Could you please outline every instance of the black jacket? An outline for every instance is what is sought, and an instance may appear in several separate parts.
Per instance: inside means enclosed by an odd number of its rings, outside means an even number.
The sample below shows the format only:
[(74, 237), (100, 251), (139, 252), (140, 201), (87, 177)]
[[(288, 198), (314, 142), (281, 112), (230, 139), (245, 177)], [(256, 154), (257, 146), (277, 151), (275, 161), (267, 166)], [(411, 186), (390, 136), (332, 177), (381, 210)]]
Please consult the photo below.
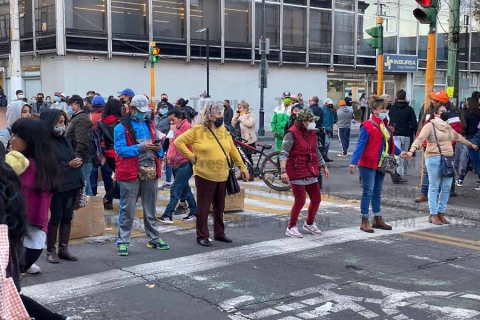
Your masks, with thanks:
[(416, 133), (418, 126), (416, 117), (415, 112), (411, 106), (405, 101), (396, 101), (392, 106), (389, 111), (390, 125), (394, 129), (393, 136), (404, 136), (411, 137), (412, 133)]
[(465, 134), (467, 139), (473, 139), (476, 134), (478, 131), (478, 127), (480, 120), (480, 114), (475, 114), (465, 111), (464, 113), (464, 117), (466, 124), (465, 130)]
[(320, 130), (322, 130), (323, 127), (324, 113), (323, 109), (318, 104), (314, 104), (309, 107), (310, 111), (316, 116), (319, 117), (318, 121), (316, 121), (316, 128)]
[(75, 156), (82, 158), (83, 163), (87, 163), (92, 162), (93, 158), (94, 151), (93, 128), (93, 124), (90, 118), (85, 111), (81, 111), (71, 116), (71, 121), (66, 133), (66, 137), (71, 140), (75, 151)]
[(71, 142), (64, 136), (57, 136), (53, 134), (53, 129), (56, 124), (56, 121), (60, 114), (61, 110), (50, 109), (52, 110), (46, 110), (40, 114), (40, 118), (44, 123), (48, 130), (52, 133), (53, 147), (55, 153), (63, 170), (63, 177), (60, 179), (59, 192), (63, 192), (71, 190), (78, 189), (83, 186), (83, 177), (80, 168), (74, 170), (68, 163), (76, 157)]
[[(119, 124), (119, 120), (115, 116), (111, 115), (98, 121), (97, 126), (97, 133), (101, 140), (103, 139), (104, 143), (105, 151), (115, 150), (114, 147), (114, 130), (115, 126)], [(108, 151), (104, 155), (108, 157)]]
[(232, 108), (230, 107), (226, 108), (225, 107), (224, 114), (224, 125), (227, 126), (231, 126), (232, 118), (233, 120), (233, 115), (234, 113)]

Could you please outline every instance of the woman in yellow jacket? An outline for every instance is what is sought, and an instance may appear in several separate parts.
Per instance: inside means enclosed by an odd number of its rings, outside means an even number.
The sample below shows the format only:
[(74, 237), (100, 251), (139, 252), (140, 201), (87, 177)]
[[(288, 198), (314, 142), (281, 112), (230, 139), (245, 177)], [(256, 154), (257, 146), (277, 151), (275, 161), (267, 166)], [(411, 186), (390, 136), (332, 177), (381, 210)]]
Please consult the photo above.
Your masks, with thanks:
[[(180, 153), (190, 160), (193, 164), (193, 170), (197, 194), (197, 218), (196, 222), (197, 236), (197, 243), (202, 246), (210, 247), (208, 224), (208, 219), (210, 204), (213, 204), (214, 232), (214, 240), (223, 242), (230, 243), (233, 241), (225, 235), (224, 229), (223, 215), (225, 206), (226, 184), (229, 172), (229, 167), (225, 156), (219, 144), (220, 143), (226, 153), (240, 169), (241, 173), (243, 179), (248, 179), (249, 175), (247, 170), (238, 151), (235, 147), (230, 134), (223, 125), (223, 120), (222, 107), (215, 105), (206, 105), (202, 113), (202, 123), (193, 127), (183, 134), (176, 138), (174, 143)], [(191, 146), (194, 152), (191, 152), (186, 146)]]

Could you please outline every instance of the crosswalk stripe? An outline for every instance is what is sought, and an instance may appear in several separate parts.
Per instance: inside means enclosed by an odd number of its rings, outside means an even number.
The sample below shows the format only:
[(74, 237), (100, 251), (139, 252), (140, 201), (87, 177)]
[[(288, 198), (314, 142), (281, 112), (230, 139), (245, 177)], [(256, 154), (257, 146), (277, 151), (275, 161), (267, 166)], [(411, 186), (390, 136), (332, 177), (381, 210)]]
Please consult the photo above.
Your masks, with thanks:
[(442, 239), (453, 241), (458, 241), (456, 242), (471, 244), (475, 245), (480, 246), (480, 241), (472, 240), (465, 239), (456, 237), (449, 236), (437, 234), (431, 232), (427, 232), (417, 231), (416, 234)]
[(480, 246), (476, 246), (457, 242), (445, 240), (428, 236), (425, 236), (419, 235), (415, 233), (405, 233), (404, 236), (410, 237), (414, 238), (438, 243), (445, 244), (458, 247), (465, 248), (477, 251), (480, 251)]

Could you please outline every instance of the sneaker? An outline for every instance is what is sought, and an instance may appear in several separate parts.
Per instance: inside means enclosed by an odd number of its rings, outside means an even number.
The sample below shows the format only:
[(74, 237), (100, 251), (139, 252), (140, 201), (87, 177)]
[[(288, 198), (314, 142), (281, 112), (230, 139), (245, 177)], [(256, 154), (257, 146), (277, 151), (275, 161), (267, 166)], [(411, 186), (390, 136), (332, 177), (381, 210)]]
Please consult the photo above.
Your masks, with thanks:
[(165, 183), (165, 184), (158, 188), (158, 190), (170, 190), (171, 186), (171, 184), (169, 184)]
[(303, 238), (303, 235), (299, 232), (297, 227), (296, 226), (289, 229), (287, 228), (286, 232), (286, 236), (298, 238)]
[(175, 210), (174, 213), (174, 215), (181, 215), (186, 214), (188, 209), (186, 205), (183, 205), (179, 204)]
[(113, 210), (113, 206), (112, 202), (111, 202), (104, 198), (103, 201), (104, 209), (107, 210)]
[(475, 188), (474, 189), (474, 190), (479, 191), (480, 191), (480, 186), (479, 186)]
[(183, 218), (184, 221), (196, 221), (196, 215), (188, 215), (188, 216)]
[(315, 224), (309, 225), (308, 226), (307, 222), (304, 222), (302, 229), (316, 235), (321, 234), (322, 234), (322, 231), (320, 229), (319, 230)]
[(32, 274), (36, 274), (41, 273), (41, 269), (38, 265), (34, 264), (27, 270), (27, 273)]
[(118, 247), (117, 255), (120, 256), (128, 256), (128, 245), (124, 244), (120, 244)]
[(480, 180), (478, 180), (477, 179), (476, 184), (480, 184)]
[(173, 222), (171, 218), (164, 216), (161, 217), (156, 219), (159, 221), (166, 224), (172, 224)]
[(463, 180), (456, 180), (456, 182), (455, 183), (457, 187), (462, 187), (463, 185)]
[(151, 243), (149, 242), (147, 245), (148, 248), (151, 248), (161, 250), (167, 250), (171, 248), (161, 239), (159, 239), (155, 242)]

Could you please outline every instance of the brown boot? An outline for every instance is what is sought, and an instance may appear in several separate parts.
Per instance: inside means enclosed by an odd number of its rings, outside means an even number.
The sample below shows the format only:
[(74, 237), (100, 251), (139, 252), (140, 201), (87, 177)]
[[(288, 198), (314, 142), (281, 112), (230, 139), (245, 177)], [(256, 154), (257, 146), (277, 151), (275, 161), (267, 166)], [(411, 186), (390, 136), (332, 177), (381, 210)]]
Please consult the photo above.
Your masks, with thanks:
[(374, 233), (374, 231), (370, 225), (369, 219), (367, 218), (362, 218), (361, 223), (360, 230), (361, 230), (368, 233)]
[(71, 224), (62, 224), (60, 225), (59, 236), (59, 240), (58, 257), (65, 260), (72, 261), (76, 261), (79, 259), (75, 256), (74, 256), (69, 252), (68, 247), (71, 228)]
[(421, 194), (414, 200), (416, 202), (414, 203), (419, 203), (428, 201), (428, 199), (427, 195)]
[(439, 219), (440, 219), (443, 224), (450, 224), (450, 222), (445, 218), (444, 213), (438, 213), (437, 215)]
[(392, 230), (392, 226), (389, 225), (384, 222), (382, 216), (375, 216), (373, 222), (372, 227), (377, 229), (388, 230)]
[(429, 218), (429, 223), (431, 223), (435, 225), (443, 225), (442, 221), (439, 217), (438, 215), (430, 215)]
[(47, 262), (55, 264), (59, 264), (59, 259), (57, 255), (55, 246), (57, 237), (58, 227), (59, 226), (50, 226), (49, 224), (47, 232)]

